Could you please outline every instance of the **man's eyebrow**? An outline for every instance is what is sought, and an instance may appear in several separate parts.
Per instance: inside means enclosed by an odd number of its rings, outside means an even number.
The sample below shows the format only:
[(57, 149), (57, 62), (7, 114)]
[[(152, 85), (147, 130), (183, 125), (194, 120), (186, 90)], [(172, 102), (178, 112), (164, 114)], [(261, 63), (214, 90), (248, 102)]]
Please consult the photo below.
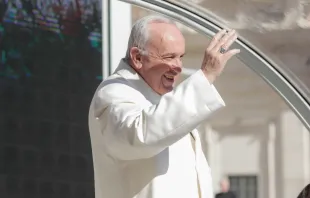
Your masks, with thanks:
[[(166, 53), (162, 54), (162, 56), (176, 56), (179, 54), (175, 53)], [(183, 53), (182, 55), (181, 53), (181, 57), (186, 55), (186, 53)]]
[(162, 56), (175, 56), (177, 54), (175, 53), (168, 53), (170, 52), (162, 54)]

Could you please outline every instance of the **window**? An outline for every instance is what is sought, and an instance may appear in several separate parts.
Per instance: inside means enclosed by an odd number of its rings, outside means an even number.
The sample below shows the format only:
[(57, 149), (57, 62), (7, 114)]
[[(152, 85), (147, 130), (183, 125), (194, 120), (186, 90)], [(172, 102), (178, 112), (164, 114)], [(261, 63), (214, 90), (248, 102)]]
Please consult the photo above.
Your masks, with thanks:
[(257, 187), (258, 189), (257, 182), (257, 176), (251, 175), (253, 176), (229, 176), (231, 190), (235, 192), (237, 196), (237, 198), (256, 198), (258, 197), (257, 192)]

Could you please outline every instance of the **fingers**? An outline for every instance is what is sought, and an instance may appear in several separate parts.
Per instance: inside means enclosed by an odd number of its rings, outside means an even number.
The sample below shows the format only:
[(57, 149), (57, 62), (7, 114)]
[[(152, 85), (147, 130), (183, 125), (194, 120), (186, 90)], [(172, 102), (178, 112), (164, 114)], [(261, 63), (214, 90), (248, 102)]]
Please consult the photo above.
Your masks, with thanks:
[(235, 30), (230, 30), (226, 35), (222, 37), (222, 39), (218, 42), (217, 43), (213, 48), (212, 51), (214, 52), (218, 52), (222, 46), (225, 50), (229, 49), (229, 48), (237, 38), (237, 35)]
[(228, 50), (232, 44), (236, 41), (238, 36), (235, 34), (234, 36), (221, 46), (223, 47), (221, 48), (225, 48), (223, 49)]
[(234, 49), (232, 50), (227, 51), (224, 55), (226, 60), (230, 59), (231, 57), (241, 52), (240, 51), (239, 49)]
[[(240, 51), (239, 49), (235, 49), (229, 50), (227, 49), (236, 41), (237, 37), (237, 34), (235, 30), (231, 30), (226, 33), (225, 29), (220, 31), (220, 32), (215, 35), (207, 48), (205, 52), (204, 57), (201, 68), (205, 75), (210, 77), (211, 76), (213, 78), (210, 78), (212, 82), (214, 81), (216, 77), (220, 75), (223, 70), (224, 69), (227, 62), (231, 57), (239, 53)], [(224, 51), (219, 49), (224, 48)]]
[(212, 39), (208, 47), (207, 48), (208, 51), (212, 51), (210, 50), (213, 49), (224, 35), (225, 35), (226, 31), (227, 30), (223, 29), (217, 33)]

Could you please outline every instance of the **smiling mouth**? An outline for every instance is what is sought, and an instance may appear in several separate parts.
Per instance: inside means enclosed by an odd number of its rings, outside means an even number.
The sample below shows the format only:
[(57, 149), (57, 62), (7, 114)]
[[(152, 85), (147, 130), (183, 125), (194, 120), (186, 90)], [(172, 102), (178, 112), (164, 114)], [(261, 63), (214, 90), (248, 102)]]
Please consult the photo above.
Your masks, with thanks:
[(173, 81), (174, 80), (174, 76), (172, 75), (165, 74), (164, 77), (170, 81)]

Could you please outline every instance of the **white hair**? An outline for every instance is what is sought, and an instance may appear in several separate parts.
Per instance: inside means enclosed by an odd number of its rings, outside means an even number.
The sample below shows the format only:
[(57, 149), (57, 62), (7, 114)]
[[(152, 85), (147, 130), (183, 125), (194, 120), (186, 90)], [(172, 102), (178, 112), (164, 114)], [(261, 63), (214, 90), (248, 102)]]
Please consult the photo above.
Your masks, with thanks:
[(175, 25), (175, 23), (171, 20), (165, 17), (157, 15), (150, 15), (140, 19), (135, 22), (131, 30), (131, 33), (128, 42), (127, 50), (125, 58), (128, 60), (130, 57), (130, 51), (132, 47), (136, 47), (143, 51), (145, 51), (145, 47), (148, 41), (149, 37), (148, 25), (152, 23), (162, 23), (171, 24)]

